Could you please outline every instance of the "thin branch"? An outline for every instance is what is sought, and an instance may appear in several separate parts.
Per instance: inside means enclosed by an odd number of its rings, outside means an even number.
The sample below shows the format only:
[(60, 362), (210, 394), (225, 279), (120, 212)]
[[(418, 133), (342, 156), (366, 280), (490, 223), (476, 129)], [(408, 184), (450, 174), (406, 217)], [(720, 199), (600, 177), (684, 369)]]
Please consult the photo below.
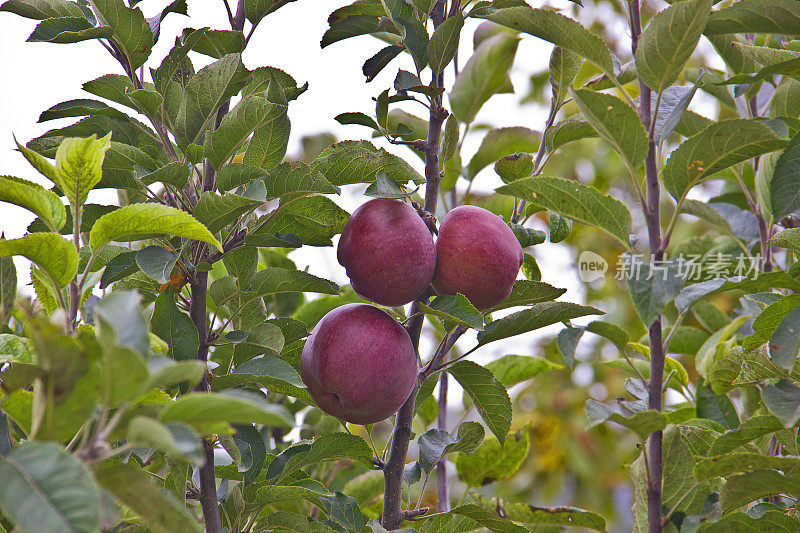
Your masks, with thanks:
[[(392, 443), (384, 469), (384, 501), (381, 522), (382, 526), (390, 531), (398, 528), (406, 518), (413, 517), (412, 513), (402, 510), (402, 478), (411, 435), (411, 426), (414, 416), (416, 400), (419, 388), (427, 376), (424, 370), (418, 374), (417, 381), (409, 397), (398, 412), (392, 436)], [(441, 176), (439, 170), (439, 149), (442, 125), (448, 114), (442, 106), (441, 95), (431, 99), (431, 107), (428, 124), (428, 135), (424, 146), (426, 187), (424, 210), (430, 213), (436, 212)], [(410, 320), (407, 327), (417, 352), (424, 315), (420, 315)], [(434, 27), (438, 27), (445, 19), (445, 0), (437, 0), (431, 14)], [(432, 78), (431, 87), (438, 88), (443, 85), (443, 74)], [(419, 302), (415, 301), (411, 306), (410, 315), (419, 314)]]

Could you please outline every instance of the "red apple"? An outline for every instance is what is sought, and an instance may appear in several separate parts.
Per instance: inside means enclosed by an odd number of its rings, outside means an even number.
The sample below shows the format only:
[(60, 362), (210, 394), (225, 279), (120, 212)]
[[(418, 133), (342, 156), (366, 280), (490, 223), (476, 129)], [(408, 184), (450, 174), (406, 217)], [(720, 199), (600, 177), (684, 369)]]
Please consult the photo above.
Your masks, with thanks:
[(416, 353), (410, 337), (404, 327), (386, 312), (368, 304), (347, 304), (331, 311), (323, 317), (313, 330), (305, 344), (301, 359), (301, 376), (315, 402), (326, 413), (355, 424), (367, 424), (381, 421), (395, 413), (409, 397), (416, 380), (418, 369)]
[(337, 259), (345, 269), (355, 292), (366, 299), (382, 305), (395, 306), (407, 304), (424, 293), (432, 279), (436, 262), (435, 246), (430, 231), (414, 208), (401, 200), (387, 199), (373, 199), (360, 206), (352, 215), (345, 226), (337, 248)]
[(474, 206), (460, 206), (449, 212), (441, 223), (436, 246), (437, 254), (436, 270), (432, 284), (437, 294), (464, 294), (477, 309), (487, 309), (501, 302), (508, 297), (523, 261), (523, 250), (513, 232), (500, 217), (485, 209)]

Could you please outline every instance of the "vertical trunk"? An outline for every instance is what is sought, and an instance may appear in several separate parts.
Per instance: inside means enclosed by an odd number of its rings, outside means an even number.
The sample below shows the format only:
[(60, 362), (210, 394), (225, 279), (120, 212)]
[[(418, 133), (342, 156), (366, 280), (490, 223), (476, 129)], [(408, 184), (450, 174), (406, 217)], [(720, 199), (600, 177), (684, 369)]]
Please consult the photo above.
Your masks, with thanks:
[[(221, 523), (215, 478), (214, 443), (205, 438), (203, 442), (205, 459), (199, 471), (201, 495), (200, 500), (207, 533), (219, 533), (221, 529)], [(190, 286), (191, 290), (190, 315), (198, 330), (200, 343), (197, 359), (206, 364), (209, 350), (207, 335), (207, 282), (208, 276), (207, 272), (196, 272), (195, 277)], [(205, 374), (195, 390), (201, 392), (207, 392), (208, 386)]]
[[(438, 500), (438, 512), (446, 512), (450, 510), (450, 495), (445, 456), (441, 458), (437, 466)], [(439, 386), (438, 411), (437, 425), (438, 429), (447, 431), (447, 403), (448, 381), (448, 374), (444, 372), (440, 375)]]
[[(655, 263), (663, 260), (660, 213), (660, 185), (658, 177), (654, 132), (651, 123), (653, 112), (651, 108), (651, 90), (639, 78), (639, 114), (642, 124), (649, 133), (649, 148), (645, 164), (646, 197), (644, 211), (648, 232), (650, 252), (650, 261)], [(649, 477), (647, 484), (648, 532), (653, 533), (660, 533), (662, 529), (662, 431), (651, 433), (647, 443), (647, 453)], [(649, 345), (651, 353), (648, 408), (662, 411), (662, 401), (663, 375), (665, 359), (661, 315), (649, 327)], [(632, 43), (632, 52), (635, 53), (642, 30), (639, 0), (631, 0), (629, 9)]]

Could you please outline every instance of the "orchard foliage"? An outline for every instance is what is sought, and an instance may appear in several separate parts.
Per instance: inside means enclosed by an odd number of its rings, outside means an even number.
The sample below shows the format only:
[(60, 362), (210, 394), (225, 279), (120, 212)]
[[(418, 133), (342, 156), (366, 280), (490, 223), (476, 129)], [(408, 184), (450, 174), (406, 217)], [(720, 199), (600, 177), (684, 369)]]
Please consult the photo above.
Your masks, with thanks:
[[(572, 508), (531, 506), (501, 482), (546, 455), (549, 440), (574, 447), (555, 424), (540, 426), (541, 419), (559, 420), (553, 396), (581, 399), (592, 435), (612, 433), (610, 450), (629, 465), (635, 531), (794, 531), (800, 528), (800, 366), (800, 228), (800, 98), (798, 67), (800, 4), (795, 0), (675, 0), (655, 14), (636, 0), (624, 1), (634, 46), (614, 42), (576, 21), (587, 7), (573, 0), (573, 18), (522, 1), (358, 0), (331, 13), (321, 47), (351, 38), (378, 39), (386, 46), (362, 63), (366, 83), (393, 69), (393, 85), (375, 88), (375, 113), (343, 112), (336, 120), (402, 149), (390, 152), (369, 140), (330, 142), (323, 135), (310, 140), (302, 157), (288, 158), (289, 106), (300, 108), (307, 86), (276, 67), (246, 67), (241, 57), (252, 35), (292, 0), (240, 0), (217, 28), (186, 28), (164, 59), (151, 55), (163, 18), (187, 14), (187, 0), (176, 0), (148, 19), (133, 0), (7, 0), (0, 9), (38, 22), (28, 41), (54, 43), (96, 40), (119, 62), (119, 70), (85, 82), (86, 98), (64, 102), (42, 112), (41, 121), (76, 117), (77, 121), (15, 147), (49, 184), (46, 188), (21, 177), (0, 176), (0, 198), (37, 215), (24, 237), (0, 241), (0, 528), (28, 531), (384, 531), (389, 530), (514, 532), (556, 526), (606, 531), (607, 495)], [(299, 270), (289, 254), (300, 247), (330, 247), (351, 216), (333, 200), (346, 187), (363, 191), (365, 197), (394, 199), (435, 234), (447, 213), (469, 203), (490, 210), (496, 232), (475, 235), (522, 257), (521, 274), (501, 301), (484, 304), (436, 283), (407, 308), (379, 305), (381, 319), (404, 324), (417, 357), (411, 393), (390, 422), (356, 426), (322, 413), (300, 375), (305, 340), (324, 316), (345, 304), (365, 303), (350, 286), (339, 287), (314, 269)], [(515, 91), (509, 75), (521, 40), (537, 38), (553, 45), (548, 72), (533, 73), (531, 99), (550, 107), (545, 124), (488, 129), (478, 118), (490, 98)], [(553, 285), (561, 273), (540, 271), (535, 257), (563, 240), (578, 250), (593, 250), (629, 269), (625, 283), (586, 284), (588, 306)], [(593, 365), (607, 377), (617, 402), (602, 403), (565, 385), (580, 353), (600, 346), (612, 350), (615, 360)], [(565, 326), (534, 355), (509, 353), (482, 366), (470, 357), (486, 345), (560, 323)], [(465, 421), (447, 420), (447, 380), (455, 379), (464, 390)], [(35, 300), (18, 295), (14, 255), (29, 258)], [(583, 469), (582, 484), (603, 485), (606, 456)], [(119, 206), (88, 204), (89, 192), (100, 188), (118, 191)], [(491, 169), (503, 183), (491, 196), (471, 190)], [(707, 116), (688, 108), (701, 92), (717, 115)], [(470, 264), (469, 250), (458, 244), (445, 260)], [(551, 392), (530, 411), (520, 401), (540, 390)], [(419, 353), (421, 331), (435, 338), (433, 353)], [(718, 258), (754, 268), (721, 273)], [(690, 276), (680, 259), (687, 254), (699, 265)], [(592, 162), (593, 176), (577, 171), (577, 160)], [(414, 69), (398, 69), (396, 58), (405, 55)], [(466, 139), (481, 141), (467, 161)], [(471, 56), (458, 57), (470, 35)], [(584, 350), (583, 337), (602, 343)]]

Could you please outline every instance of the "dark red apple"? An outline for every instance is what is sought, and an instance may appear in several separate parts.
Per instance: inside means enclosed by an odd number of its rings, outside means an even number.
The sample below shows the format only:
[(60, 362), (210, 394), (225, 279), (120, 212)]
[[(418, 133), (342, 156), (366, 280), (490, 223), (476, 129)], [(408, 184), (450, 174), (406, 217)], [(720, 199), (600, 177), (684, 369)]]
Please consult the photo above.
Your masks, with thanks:
[(303, 349), (301, 360), (301, 377), (318, 406), (327, 413), (355, 424), (367, 424), (381, 421), (396, 413), (409, 396), (416, 381), (418, 368), (416, 355), (410, 336), (402, 325), (386, 312), (368, 304), (348, 304), (334, 309), (324, 316), (312, 331)]
[(460, 206), (449, 212), (441, 223), (436, 246), (437, 254), (436, 270), (432, 284), (437, 294), (464, 294), (477, 309), (486, 309), (499, 303), (508, 297), (523, 261), (523, 250), (513, 232), (500, 217), (485, 209), (474, 206)]
[(429, 229), (414, 208), (401, 200), (387, 199), (373, 199), (360, 206), (352, 215), (344, 227), (337, 249), (337, 257), (340, 264), (345, 267), (355, 293), (366, 299), (382, 305), (395, 306), (407, 304), (424, 293), (432, 279), (436, 262), (435, 246)]

